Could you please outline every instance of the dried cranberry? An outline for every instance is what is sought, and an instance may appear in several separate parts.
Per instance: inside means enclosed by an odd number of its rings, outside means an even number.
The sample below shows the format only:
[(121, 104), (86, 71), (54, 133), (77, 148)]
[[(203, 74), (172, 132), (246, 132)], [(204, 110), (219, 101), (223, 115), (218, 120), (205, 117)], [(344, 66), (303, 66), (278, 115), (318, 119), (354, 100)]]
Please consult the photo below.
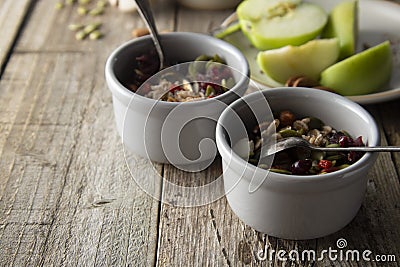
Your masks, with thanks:
[(312, 165), (312, 160), (308, 159), (303, 159), (305, 160), (299, 160), (295, 162), (291, 165), (291, 172), (294, 174), (299, 175), (303, 175), (307, 174), (310, 169)]
[(341, 132), (336, 132), (332, 134), (331, 135), (329, 138), (329, 142), (332, 144), (337, 144), (339, 143), (339, 139), (343, 136), (346, 136)]
[(359, 160), (363, 155), (364, 154), (360, 152), (350, 151), (347, 155), (347, 160), (349, 164), (352, 164)]
[(354, 140), (353, 145), (358, 147), (365, 146), (362, 139), (362, 136), (360, 136)]
[(331, 168), (333, 164), (332, 163), (330, 160), (320, 160), (318, 164), (318, 167), (325, 170)]
[(339, 145), (342, 147), (348, 147), (353, 146), (354, 141), (353, 140), (353, 139), (349, 137), (344, 135), (339, 138)]

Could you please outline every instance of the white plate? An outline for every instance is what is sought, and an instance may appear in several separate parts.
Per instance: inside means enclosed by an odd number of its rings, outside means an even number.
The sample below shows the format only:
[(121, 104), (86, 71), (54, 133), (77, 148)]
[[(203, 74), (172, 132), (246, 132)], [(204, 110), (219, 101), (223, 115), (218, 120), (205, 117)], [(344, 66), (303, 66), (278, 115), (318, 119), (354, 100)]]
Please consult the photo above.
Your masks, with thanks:
[[(348, 98), (361, 104), (367, 104), (378, 103), (390, 100), (400, 97), (400, 5), (395, 3), (382, 0), (359, 0), (359, 38), (357, 51), (362, 51), (366, 46), (370, 47), (378, 44), (386, 40), (390, 40), (393, 54), (393, 70), (390, 83), (386, 88), (381, 88), (378, 92), (371, 94), (353, 96), (349, 96)], [(224, 39), (239, 48), (245, 55), (249, 62), (251, 71), (251, 78), (258, 83), (261, 87), (267, 88), (283, 86), (264, 74), (256, 63), (256, 58), (258, 50), (253, 47), (240, 30), (234, 33), (225, 37)], [(330, 1), (311, 0), (306, 1), (320, 5), (328, 12), (341, 0)], [(231, 20), (234, 16), (227, 19)]]

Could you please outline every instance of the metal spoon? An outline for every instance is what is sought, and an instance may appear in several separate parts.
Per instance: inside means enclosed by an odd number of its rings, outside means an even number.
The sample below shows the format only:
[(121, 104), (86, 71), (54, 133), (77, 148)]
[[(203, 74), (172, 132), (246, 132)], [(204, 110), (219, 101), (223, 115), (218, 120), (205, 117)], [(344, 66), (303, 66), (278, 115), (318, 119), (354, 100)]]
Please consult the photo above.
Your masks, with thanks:
[(296, 147), (305, 147), (314, 150), (328, 152), (347, 152), (351, 151), (368, 152), (400, 152), (400, 147), (394, 146), (386, 146), (364, 147), (318, 147), (311, 144), (306, 140), (302, 138), (296, 137), (289, 137), (283, 139), (279, 141), (274, 145), (264, 148), (261, 153), (260, 158), (264, 158), (271, 155), (289, 148)]
[(159, 70), (161, 70), (166, 66), (165, 61), (165, 53), (163, 52), (162, 43), (161, 43), (159, 34), (157, 30), (155, 22), (148, 0), (135, 0), (136, 3), (138, 7), (138, 10), (141, 16), (145, 22), (149, 30), (155, 46), (156, 50), (158, 54), (160, 63)]

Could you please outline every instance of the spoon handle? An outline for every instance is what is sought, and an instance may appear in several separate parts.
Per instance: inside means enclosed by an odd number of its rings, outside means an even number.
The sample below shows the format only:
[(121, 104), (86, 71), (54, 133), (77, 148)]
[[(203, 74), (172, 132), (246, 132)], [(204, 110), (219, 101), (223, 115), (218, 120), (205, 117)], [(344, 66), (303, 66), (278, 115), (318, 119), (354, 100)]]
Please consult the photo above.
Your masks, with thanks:
[(316, 150), (328, 152), (346, 152), (350, 151), (369, 152), (400, 152), (400, 147), (394, 146), (377, 146), (373, 147), (325, 147), (312, 147), (313, 150)]
[(160, 37), (157, 29), (156, 26), (148, 0), (135, 0), (136, 3), (138, 7), (138, 10), (141, 16), (145, 22), (150, 32), (150, 33), (153, 37), (154, 44), (159, 57), (160, 65), (159, 70), (160, 68), (160, 70), (164, 68), (165, 60), (163, 51), (162, 46), (160, 42)]

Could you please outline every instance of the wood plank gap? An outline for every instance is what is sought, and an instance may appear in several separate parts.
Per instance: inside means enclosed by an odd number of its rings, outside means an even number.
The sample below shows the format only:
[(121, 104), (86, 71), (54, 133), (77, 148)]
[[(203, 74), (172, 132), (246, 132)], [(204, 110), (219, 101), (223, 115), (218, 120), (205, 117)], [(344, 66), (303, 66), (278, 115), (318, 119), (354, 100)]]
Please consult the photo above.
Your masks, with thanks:
[(211, 221), (213, 229), (217, 239), (218, 243), (221, 248), (221, 252), (228, 267), (232, 266), (228, 256), (225, 248), (221, 241), (221, 235), (216, 224), (216, 218), (214, 214), (214, 211), (211, 207), (209, 210), (209, 213), (211, 217)]
[(15, 54), (74, 54), (83, 55), (87, 53), (89, 53), (92, 51), (78, 50), (57, 50), (59, 49), (51, 50), (38, 50), (20, 49), (16, 48), (13, 52)]
[[(377, 109), (378, 110), (377, 106), (373, 106), (374, 113), (379, 115), (378, 125), (382, 128), (385, 136), (384, 137), (387, 142), (388, 145), (400, 145), (400, 144), (396, 144), (396, 143), (391, 136), (391, 130), (388, 124), (389, 123), (385, 123), (385, 117), (386, 119), (385, 112), (386, 110), (390, 110), (390, 115), (392, 115), (392, 110), (397, 116), (396, 108), (399, 110), (398, 106), (392, 102), (390, 102), (386, 105), (384, 110), (380, 109), (378, 113)], [(394, 168), (400, 184), (400, 169), (396, 166), (398, 166), (398, 158), (395, 151), (390, 153), (390, 158), (396, 167)], [(395, 106), (394, 109), (391, 109), (392, 105)]]
[(0, 61), (0, 78), (1, 80), (3, 74), (10, 59), (15, 49), (17, 43), (20, 38), (23, 31), (23, 30), (27, 24), (37, 2), (38, 1), (32, 0), (31, 0), (28, 5), (26, 9), (22, 19), (15, 34), (14, 39), (6, 52), (6, 54), (2, 62)]
[[(157, 216), (156, 220), (157, 224), (156, 229), (158, 229), (156, 239), (157, 240), (155, 249), (154, 262), (154, 266), (156, 266), (158, 265), (159, 255), (159, 251), (161, 243), (162, 234), (161, 232), (162, 230), (161, 223), (163, 208), (163, 201), (162, 203), (163, 195), (164, 179), (163, 179), (160, 185), (160, 199), (158, 202)], [(160, 172), (161, 177), (164, 177), (165, 168), (165, 164), (162, 164), (161, 174)]]

